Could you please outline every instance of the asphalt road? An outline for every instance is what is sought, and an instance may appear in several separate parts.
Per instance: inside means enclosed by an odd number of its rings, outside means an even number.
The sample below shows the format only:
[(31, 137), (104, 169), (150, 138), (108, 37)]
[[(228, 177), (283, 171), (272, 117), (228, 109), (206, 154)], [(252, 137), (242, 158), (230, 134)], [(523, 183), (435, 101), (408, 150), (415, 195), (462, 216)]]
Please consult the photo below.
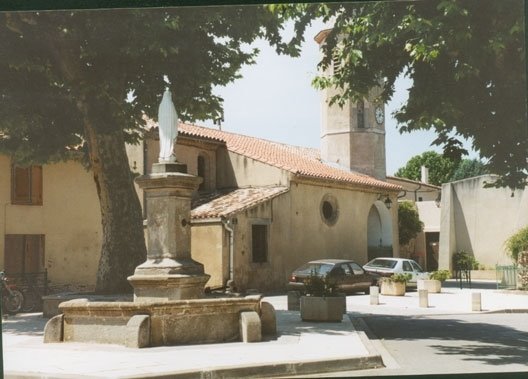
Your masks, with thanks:
[(377, 376), (408, 375), (465, 374), (479, 373), (476, 377), (483, 377), (485, 373), (493, 373), (493, 377), (501, 377), (496, 373), (507, 373), (518, 372), (520, 378), (528, 378), (528, 313), (514, 314), (498, 313), (496, 314), (478, 314), (431, 316), (372, 316), (352, 319), (358, 329), (363, 328), (378, 351), (382, 354), (386, 368), (374, 370), (366, 370), (325, 374), (324, 377)]

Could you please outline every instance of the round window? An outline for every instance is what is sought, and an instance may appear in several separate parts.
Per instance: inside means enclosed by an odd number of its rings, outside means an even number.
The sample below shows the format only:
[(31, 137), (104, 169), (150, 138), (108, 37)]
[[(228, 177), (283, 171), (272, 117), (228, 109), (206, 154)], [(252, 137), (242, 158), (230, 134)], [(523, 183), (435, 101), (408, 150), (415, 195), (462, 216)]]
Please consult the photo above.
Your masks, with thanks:
[(321, 216), (324, 222), (329, 225), (332, 225), (336, 223), (338, 216), (338, 212), (337, 199), (333, 195), (327, 194), (322, 198), (320, 209)]

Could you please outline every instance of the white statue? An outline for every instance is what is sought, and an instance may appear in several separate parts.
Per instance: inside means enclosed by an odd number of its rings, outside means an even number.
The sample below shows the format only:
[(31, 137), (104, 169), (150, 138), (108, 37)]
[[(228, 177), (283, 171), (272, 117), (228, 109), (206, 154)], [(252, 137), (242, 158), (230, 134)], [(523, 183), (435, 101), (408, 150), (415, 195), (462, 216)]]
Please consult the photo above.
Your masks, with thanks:
[(168, 88), (167, 88), (164, 93), (159, 107), (158, 114), (159, 139), (160, 143), (159, 163), (170, 162), (175, 162), (176, 158), (174, 152), (174, 148), (178, 131), (178, 117), (172, 99), (172, 95)]

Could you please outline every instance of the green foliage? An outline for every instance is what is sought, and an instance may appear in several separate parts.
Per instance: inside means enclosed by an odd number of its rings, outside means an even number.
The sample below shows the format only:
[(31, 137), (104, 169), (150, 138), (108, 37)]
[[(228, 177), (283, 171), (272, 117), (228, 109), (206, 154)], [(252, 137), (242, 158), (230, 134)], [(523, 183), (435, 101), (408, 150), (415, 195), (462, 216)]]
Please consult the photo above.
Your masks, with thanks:
[(421, 180), (421, 167), (426, 166), (429, 170), (429, 182), (434, 185), (440, 186), (441, 184), (449, 182), (456, 169), (456, 163), (452, 159), (446, 158), (439, 154), (433, 151), (428, 151), (413, 157), (407, 162), (405, 166), (397, 170), (394, 176), (416, 180)]
[(402, 167), (396, 171), (395, 176), (420, 181), (421, 179), (421, 167), (424, 166), (429, 169), (429, 180), (430, 184), (440, 186), (445, 183), (486, 174), (489, 173), (488, 169), (481, 161), (474, 159), (463, 159), (458, 162), (450, 158), (447, 158), (433, 151), (428, 151), (413, 157)]
[(479, 160), (475, 159), (463, 159), (456, 167), (449, 181), (450, 182), (483, 175), (490, 173), (486, 165)]
[(380, 278), (380, 282), (389, 282), (406, 283), (411, 280), (412, 276), (411, 274), (407, 273), (398, 273), (388, 277), (384, 277)]
[(320, 297), (331, 296), (335, 295), (337, 292), (337, 285), (336, 281), (327, 276), (320, 276), (314, 271), (312, 271), (309, 277), (304, 280), (305, 289), (305, 293), (310, 296), (316, 296)]
[(403, 201), (398, 203), (398, 219), (399, 241), (400, 245), (404, 245), (408, 244), (411, 239), (415, 238), (417, 234), (423, 230), (423, 222), (420, 221), (418, 212), (414, 203), (410, 201)]
[(436, 270), (438, 271), (434, 271), (429, 274), (429, 279), (436, 280), (443, 282), (446, 280), (451, 278), (451, 272), (448, 270)]
[(473, 255), (466, 252), (462, 250), (462, 251), (454, 253), (452, 258), (454, 270), (476, 270), (479, 268), (479, 264)]
[(518, 264), (517, 268), (520, 287), (520, 288), (524, 290), (528, 290), (528, 250), (527, 252), (526, 250), (519, 253), (517, 262)]
[(508, 238), (505, 243), (506, 248), (509, 252), (514, 262), (518, 262), (519, 255), (521, 252), (528, 251), (528, 227), (526, 227), (521, 229)]
[(158, 107), (165, 87), (169, 87), (180, 119), (187, 121), (215, 118), (221, 115), (223, 99), (213, 93), (214, 86), (224, 86), (239, 77), (242, 65), (253, 64), (258, 50), (246, 46), (258, 38), (264, 38), (279, 51), (295, 55), (297, 50), (282, 43), (280, 33), (283, 21), (263, 6), (245, 7), (223, 6), (219, 7), (195, 7), (36, 12), (2, 12), (0, 18), (0, 153), (8, 153), (16, 164), (41, 163), (83, 155), (87, 166), (91, 167), (100, 201), (103, 231), (101, 252), (97, 277), (96, 292), (120, 293), (131, 290), (127, 278), (144, 259), (146, 254), (140, 204), (135, 191), (126, 153), (125, 142), (137, 143), (144, 133), (146, 124), (144, 115), (156, 120)]
[(168, 85), (173, 93), (173, 99), (180, 118), (185, 121), (211, 119), (221, 115), (223, 99), (213, 93), (214, 86), (224, 86), (240, 77), (240, 67), (253, 63), (258, 50), (244, 46), (258, 38), (265, 38), (280, 51), (296, 53), (280, 42), (280, 22), (266, 7), (187, 7), (156, 9), (132, 9), (83, 11), (25, 12), (5, 12), (0, 14), (0, 96), (2, 103), (0, 110), (0, 152), (11, 154), (20, 163), (42, 162), (69, 158), (69, 152), (76, 147), (88, 143), (85, 133), (86, 113), (83, 103), (90, 105), (90, 118), (93, 126), (101, 130), (122, 130), (126, 142), (137, 142), (145, 125), (144, 114), (155, 119), (164, 88)]
[(458, 160), (467, 152), (463, 149), (461, 139), (469, 138), (482, 157), (487, 158), (490, 171), (501, 176), (493, 185), (514, 188), (525, 188), (527, 175), (528, 139), (526, 124), (526, 71), (524, 41), (524, 2), (520, 0), (431, 0), (418, 1), (354, 2), (280, 6), (275, 9), (285, 18), (294, 20), (296, 33), (293, 43), (300, 44), (306, 26), (314, 19), (319, 18), (334, 25), (326, 36), (320, 68), (324, 70), (332, 67), (332, 60), (340, 61), (340, 69), (331, 75), (322, 75), (314, 80), (314, 85), (321, 89), (334, 87), (340, 89), (331, 101), (343, 105), (350, 99), (357, 100), (366, 96), (372, 87), (381, 86), (380, 101), (387, 102), (394, 95), (396, 79), (403, 73), (412, 80), (408, 101), (395, 113), (400, 133), (418, 130), (432, 130), (438, 135), (432, 144), (443, 147), (444, 156)]

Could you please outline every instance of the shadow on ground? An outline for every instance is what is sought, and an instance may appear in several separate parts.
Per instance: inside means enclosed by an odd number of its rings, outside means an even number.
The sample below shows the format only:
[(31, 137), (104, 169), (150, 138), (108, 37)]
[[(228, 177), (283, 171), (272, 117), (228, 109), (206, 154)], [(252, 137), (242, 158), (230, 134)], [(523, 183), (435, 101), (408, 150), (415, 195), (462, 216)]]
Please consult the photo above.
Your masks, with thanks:
[(42, 313), (31, 313), (27, 314), (20, 314), (13, 316), (7, 316), (7, 318), (2, 320), (2, 329), (3, 333), (8, 333), (20, 335), (39, 336), (43, 336), (44, 332), (44, 328), (46, 323), (48, 319), (42, 317)]
[(302, 333), (314, 333), (338, 336), (347, 334), (354, 330), (346, 314), (343, 315), (343, 322), (302, 322), (298, 311), (275, 310), (277, 318), (281, 322), (278, 322), (278, 334), (285, 336), (298, 336)]
[[(478, 361), (493, 365), (520, 364), (528, 366), (528, 332), (510, 326), (478, 321), (470, 321), (449, 317), (432, 317), (418, 316), (414, 317), (404, 316), (374, 316), (363, 319), (375, 334), (369, 338), (398, 341), (423, 340), (431, 340), (439, 343), (428, 345), (437, 350), (440, 355), (462, 355), (464, 360)], [(525, 315), (515, 315), (521, 323), (525, 320)], [(457, 343), (444, 343), (453, 341)]]

